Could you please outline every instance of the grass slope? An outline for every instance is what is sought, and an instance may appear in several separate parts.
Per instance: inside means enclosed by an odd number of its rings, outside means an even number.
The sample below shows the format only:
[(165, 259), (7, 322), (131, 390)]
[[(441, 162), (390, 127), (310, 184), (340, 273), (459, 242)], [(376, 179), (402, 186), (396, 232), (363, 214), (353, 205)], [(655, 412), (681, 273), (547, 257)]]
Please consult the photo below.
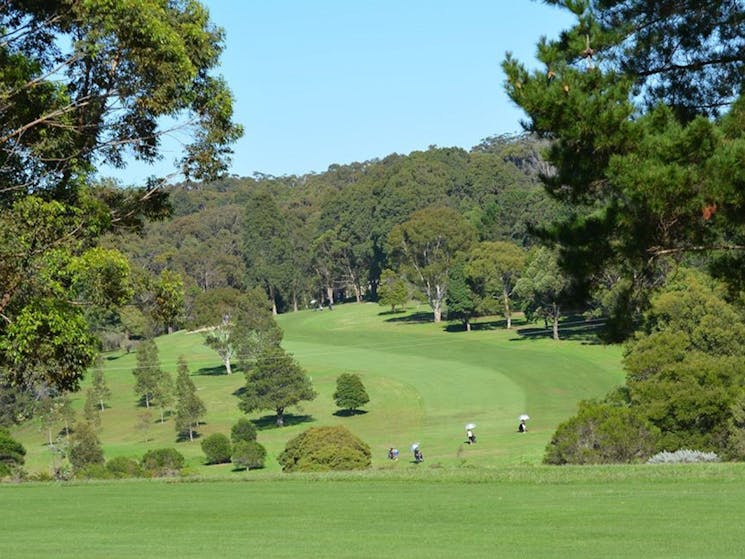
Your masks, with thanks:
[[(409, 446), (414, 441), (422, 443), (426, 465), (447, 467), (468, 465), (487, 467), (539, 463), (546, 444), (558, 424), (574, 412), (579, 399), (601, 396), (622, 381), (619, 348), (591, 344), (592, 338), (577, 331), (576, 338), (555, 343), (530, 325), (519, 325), (511, 331), (486, 323), (473, 332), (458, 332), (429, 322), (429, 314), (421, 308), (398, 314), (387, 314), (374, 304), (338, 304), (333, 311), (289, 313), (278, 318), (285, 332), (284, 345), (308, 371), (320, 396), (314, 401), (290, 410), (286, 428), (275, 429), (270, 411), (250, 416), (260, 425), (259, 440), (268, 450), (266, 469), (250, 475), (265, 475), (279, 470), (276, 458), (288, 440), (310, 425), (344, 424), (372, 446), (376, 468), (411, 468)], [(204, 467), (199, 442), (176, 442), (172, 418), (161, 424), (156, 411), (147, 432), (136, 429), (140, 412), (132, 390), (135, 354), (114, 354), (106, 359), (106, 378), (113, 395), (104, 413), (100, 435), (107, 458), (122, 455), (138, 458), (149, 448), (175, 447), (185, 455), (191, 470), (206, 475), (230, 475), (231, 465)], [(240, 415), (234, 393), (246, 382), (242, 373), (226, 376), (217, 355), (203, 345), (200, 334), (183, 332), (157, 339), (163, 367), (175, 374), (177, 357), (186, 356), (196, 385), (208, 411), (200, 434), (227, 433)], [(332, 398), (337, 376), (344, 372), (359, 373), (372, 399), (364, 413), (348, 417), (339, 416)], [(45, 444), (46, 436), (34, 422), (14, 432), (27, 448), (27, 470), (46, 471), (53, 460)], [(464, 423), (477, 422), (477, 445), (464, 445)], [(516, 434), (517, 416), (525, 411), (531, 415), (529, 434)], [(389, 446), (397, 446), (402, 452), (402, 461), (391, 465), (384, 457)], [(82, 408), (84, 391), (74, 395), (76, 408)]]

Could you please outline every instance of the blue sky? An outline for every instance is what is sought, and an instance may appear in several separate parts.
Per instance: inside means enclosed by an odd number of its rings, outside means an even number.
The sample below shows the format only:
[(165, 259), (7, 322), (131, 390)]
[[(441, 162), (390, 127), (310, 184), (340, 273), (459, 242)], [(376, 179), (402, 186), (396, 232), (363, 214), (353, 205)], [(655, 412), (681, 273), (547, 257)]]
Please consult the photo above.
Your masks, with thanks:
[[(278, 175), (324, 172), (330, 164), (381, 158), (391, 153), (407, 153), (433, 145), (471, 147), (489, 135), (519, 132), (522, 113), (510, 102), (503, 90), (504, 76), (499, 65), (509, 50), (525, 63), (534, 64), (537, 40), (543, 35), (554, 37), (572, 21), (567, 12), (530, 0), (204, 0), (215, 23), (226, 30), (226, 45), (219, 70), (235, 95), (235, 120), (245, 127), (245, 136), (236, 144), (231, 173), (247, 177), (256, 172)], [(115, 174), (125, 184), (136, 184), (151, 175), (168, 173), (178, 152), (176, 143), (166, 144), (163, 163), (154, 168), (136, 165)]]

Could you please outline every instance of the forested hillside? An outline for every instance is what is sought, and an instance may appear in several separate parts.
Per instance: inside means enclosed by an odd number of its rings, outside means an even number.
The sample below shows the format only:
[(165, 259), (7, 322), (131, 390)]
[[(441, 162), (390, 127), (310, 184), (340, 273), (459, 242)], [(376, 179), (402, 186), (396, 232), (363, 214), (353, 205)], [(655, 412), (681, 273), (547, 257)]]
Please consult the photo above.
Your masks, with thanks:
[[(463, 227), (474, 232), (473, 241), (504, 241), (526, 250), (536, 242), (529, 229), (546, 225), (561, 209), (543, 190), (538, 176), (549, 169), (539, 154), (543, 144), (527, 136), (490, 138), (470, 150), (432, 147), (428, 150), (346, 165), (331, 165), (325, 173), (276, 177), (260, 175), (249, 178), (231, 177), (208, 183), (185, 183), (167, 188), (173, 208), (173, 219), (147, 223), (143, 231), (111, 238), (104, 242), (121, 250), (129, 257), (146, 289), (138, 289), (134, 302), (119, 317), (111, 316), (101, 323), (102, 329), (142, 336), (172, 326), (209, 326), (212, 316), (204, 316), (203, 307), (225, 290), (244, 290), (257, 286), (263, 287), (278, 313), (341, 300), (377, 300), (381, 274), (387, 268), (398, 268), (387, 239), (394, 227), (407, 221), (415, 211), (433, 207), (448, 207), (464, 217)], [(183, 307), (160, 323), (150, 323), (158, 285), (170, 282), (183, 292)], [(413, 296), (420, 290), (413, 280), (408, 288)]]

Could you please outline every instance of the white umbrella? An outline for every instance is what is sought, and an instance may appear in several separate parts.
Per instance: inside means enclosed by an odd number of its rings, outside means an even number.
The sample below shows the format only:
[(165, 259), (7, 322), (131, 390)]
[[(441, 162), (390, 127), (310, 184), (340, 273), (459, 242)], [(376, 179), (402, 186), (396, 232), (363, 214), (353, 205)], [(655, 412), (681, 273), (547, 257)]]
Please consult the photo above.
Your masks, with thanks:
[(470, 429), (474, 429), (476, 426), (476, 424), (474, 423), (469, 423), (465, 425), (465, 429), (470, 430)]
[(411, 445), (411, 450), (413, 451), (417, 449), (420, 445), (420, 443), (416, 442)]
[(521, 414), (519, 417), (520, 420), (528, 420), (531, 418), (526, 414)]

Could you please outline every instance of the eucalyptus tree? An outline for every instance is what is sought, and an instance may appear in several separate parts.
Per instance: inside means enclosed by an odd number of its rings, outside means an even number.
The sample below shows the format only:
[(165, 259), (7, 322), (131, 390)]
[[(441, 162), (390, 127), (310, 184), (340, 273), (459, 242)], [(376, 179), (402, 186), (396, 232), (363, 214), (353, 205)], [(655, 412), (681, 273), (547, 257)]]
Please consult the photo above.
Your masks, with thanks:
[(398, 264), (401, 271), (408, 280), (423, 291), (433, 312), (434, 322), (440, 322), (442, 317), (442, 306), (447, 296), (449, 274), (458, 256), (468, 251), (477, 238), (475, 230), (458, 211), (446, 207), (431, 207), (416, 212), (405, 222), (393, 228), (388, 238), (388, 252)]
[(230, 154), (228, 146), (240, 136), (242, 130), (231, 122), (232, 99), (224, 81), (210, 72), (217, 66), (224, 39), (222, 31), (210, 23), (206, 9), (196, 0), (123, 0), (115, 2), (24, 1), (8, 0), (0, 11), (0, 108), (0, 309), (0, 375), (31, 393), (47, 389), (75, 390), (95, 355), (96, 340), (89, 334), (84, 309), (89, 304), (119, 305), (127, 299), (127, 265), (115, 249), (103, 251), (95, 247), (101, 232), (140, 227), (145, 219), (167, 216), (169, 210), (161, 179), (154, 179), (136, 188), (122, 189), (110, 184), (93, 184), (91, 180), (101, 164), (124, 168), (129, 160), (153, 162), (161, 157), (161, 140), (174, 122), (190, 136), (178, 167), (188, 179), (203, 180), (225, 170)]

